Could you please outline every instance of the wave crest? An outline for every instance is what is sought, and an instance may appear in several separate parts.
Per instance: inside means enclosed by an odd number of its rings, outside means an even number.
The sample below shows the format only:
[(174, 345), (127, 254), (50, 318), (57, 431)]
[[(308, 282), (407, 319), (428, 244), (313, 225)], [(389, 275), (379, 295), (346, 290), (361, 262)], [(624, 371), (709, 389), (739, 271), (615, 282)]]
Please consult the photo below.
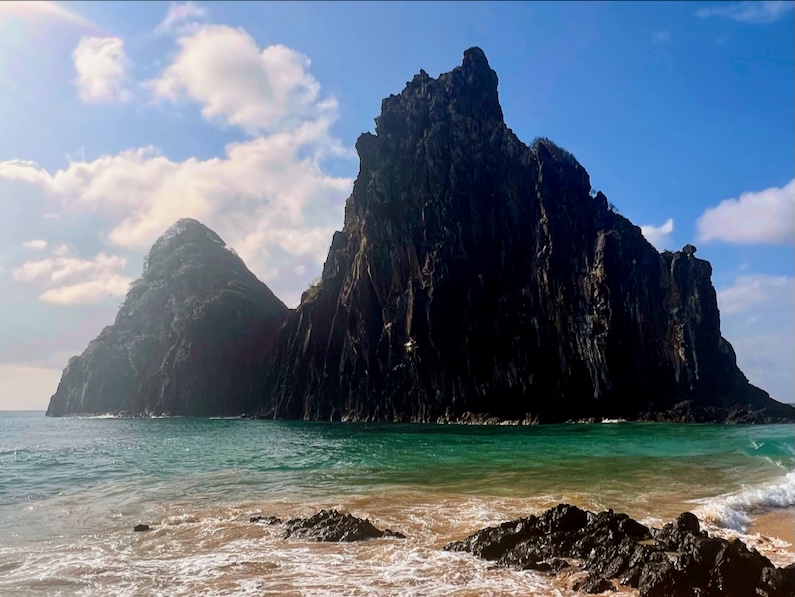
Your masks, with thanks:
[(790, 471), (780, 481), (756, 487), (745, 487), (738, 492), (704, 500), (696, 501), (701, 505), (693, 511), (703, 521), (722, 527), (740, 532), (744, 532), (752, 521), (750, 514), (757, 513), (772, 508), (783, 508), (795, 505), (795, 471)]

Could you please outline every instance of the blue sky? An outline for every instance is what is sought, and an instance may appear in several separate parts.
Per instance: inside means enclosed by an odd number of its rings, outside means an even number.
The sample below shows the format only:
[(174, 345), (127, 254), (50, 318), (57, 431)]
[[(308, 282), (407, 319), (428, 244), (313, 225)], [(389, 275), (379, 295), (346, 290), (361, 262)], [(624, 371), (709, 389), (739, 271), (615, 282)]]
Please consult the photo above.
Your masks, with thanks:
[(0, 3), (0, 202), (4, 213), (0, 228), (0, 408), (44, 408), (68, 359), (113, 320), (130, 280), (140, 275), (142, 258), (155, 238), (179, 217), (194, 216), (216, 230), (290, 307), (319, 271), (359, 166), (352, 146), (360, 133), (371, 130), (383, 98), (398, 91), (422, 68), (434, 77), (459, 65), (465, 48), (482, 47), (500, 78), (499, 93), (508, 126), (525, 142), (544, 135), (571, 151), (588, 170), (594, 187), (599, 189), (661, 249), (696, 244), (699, 256), (712, 262), (725, 336), (735, 345), (740, 365), (752, 381), (782, 401), (795, 401), (795, 293), (793, 247), (795, 236), (795, 99), (793, 2), (596, 2), (224, 3), (7, 2)]

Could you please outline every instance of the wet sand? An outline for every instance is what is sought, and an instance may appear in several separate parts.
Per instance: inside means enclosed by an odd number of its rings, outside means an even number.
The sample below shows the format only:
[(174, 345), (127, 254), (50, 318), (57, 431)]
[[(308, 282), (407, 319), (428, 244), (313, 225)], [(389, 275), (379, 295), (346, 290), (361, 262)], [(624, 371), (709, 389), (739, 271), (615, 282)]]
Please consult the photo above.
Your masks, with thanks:
[[(573, 569), (554, 578), (542, 573), (494, 568), (491, 563), (467, 554), (442, 551), (442, 547), (479, 529), (547, 509), (565, 500), (595, 511), (604, 506), (581, 494), (527, 498), (490, 497), (393, 490), (375, 494), (340, 495), (338, 499), (311, 500), (275, 499), (198, 506), (191, 500), (166, 504), (160, 503), (113, 517), (107, 532), (83, 534), (78, 539), (38, 543), (24, 555), (0, 549), (0, 592), (6, 597), (26, 597), (32, 593), (75, 595), (112, 595), (166, 594), (185, 597), (214, 593), (245, 595), (332, 596), (410, 595), (417, 597), (466, 597), (527, 594), (545, 597), (575, 597), (582, 594), (571, 590), (572, 582), (585, 573)], [(336, 508), (373, 521), (376, 526), (405, 532), (405, 540), (382, 539), (352, 544), (325, 543), (282, 539), (282, 528), (248, 522), (255, 515), (276, 515), (282, 518), (310, 516), (322, 508)], [(739, 537), (781, 566), (791, 562), (795, 508), (769, 512), (758, 517), (753, 528)], [(631, 514), (652, 523), (650, 513), (664, 511), (656, 527), (688, 508), (681, 502), (659, 501), (629, 509)], [(132, 526), (140, 521), (153, 525), (152, 532), (132, 533)], [(617, 585), (620, 595), (633, 595), (637, 592)], [(733, 535), (716, 529), (721, 536)]]
[(748, 534), (758, 534), (763, 537), (780, 539), (789, 543), (789, 551), (795, 554), (795, 507), (789, 507), (772, 510), (756, 516), (753, 522), (749, 527)]

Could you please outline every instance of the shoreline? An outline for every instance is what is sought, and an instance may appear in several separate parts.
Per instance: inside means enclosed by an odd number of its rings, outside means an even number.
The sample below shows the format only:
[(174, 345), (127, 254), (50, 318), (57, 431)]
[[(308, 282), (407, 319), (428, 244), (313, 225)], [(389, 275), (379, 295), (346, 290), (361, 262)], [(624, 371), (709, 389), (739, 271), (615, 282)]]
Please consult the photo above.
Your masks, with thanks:
[[(183, 566), (186, 572), (176, 574), (174, 594), (192, 597), (217, 590), (250, 594), (323, 595), (394, 595), (413, 587), (421, 587), (430, 597), (531, 594), (547, 597), (576, 597), (584, 594), (571, 588), (574, 582), (585, 579), (587, 572), (575, 566), (554, 576), (541, 571), (494, 568), (493, 563), (470, 554), (444, 551), (449, 542), (460, 542), (485, 527), (498, 526), (521, 517), (538, 516), (566, 500), (580, 503), (580, 509), (602, 513), (612, 503), (596, 504), (585, 496), (567, 495), (526, 498), (507, 498), (388, 490), (380, 493), (309, 497), (303, 494), (277, 497), (264, 496), (228, 501), (181, 499), (150, 501), (112, 516), (109, 526), (98, 536), (119, 546), (120, 552), (88, 551), (89, 560), (81, 559), (81, 551), (70, 548), (82, 539), (64, 542), (55, 553), (42, 543), (32, 549), (41, 558), (62, 554), (65, 560), (45, 575), (48, 589), (85, 581), (72, 575), (76, 566), (90, 575), (103, 575), (109, 569), (120, 575), (133, 564), (150, 566), (159, 574), (174, 574), (174, 564)], [(284, 541), (281, 526), (251, 522), (252, 516), (277, 516), (283, 519), (311, 517), (323, 509), (335, 509), (370, 521), (381, 530), (387, 528), (404, 533), (407, 539), (330, 543), (299, 539)], [(712, 536), (730, 540), (736, 537), (780, 567), (791, 563), (792, 545), (785, 554), (780, 543), (764, 536), (784, 532), (788, 514), (795, 514), (795, 507), (765, 512), (754, 519), (759, 526), (742, 533), (702, 526)], [(652, 522), (637, 509), (614, 504), (617, 516), (624, 513), (650, 528), (661, 528), (678, 518), (656, 509), (646, 512), (663, 514)], [(0, 593), (23, 597), (26, 580), (20, 578), (20, 584), (7, 586), (0, 582)], [(86, 592), (92, 595), (111, 594), (120, 587), (109, 580), (101, 592)], [(141, 590), (158, 588), (156, 581), (141, 579)], [(150, 532), (134, 533), (133, 526), (140, 523), (151, 525)], [(636, 590), (618, 585), (619, 594), (638, 594)], [(56, 506), (78, 509), (74, 498)], [(246, 582), (256, 586), (259, 593), (241, 591)], [(196, 578), (193, 571), (199, 562), (206, 572)], [(346, 580), (341, 580), (335, 570), (344, 570)]]
[(774, 508), (751, 516), (752, 520), (745, 533), (747, 535), (753, 535), (758, 534), (763, 539), (777, 539), (785, 542), (789, 544), (788, 550), (795, 555), (795, 505), (778, 508)]
[(484, 427), (526, 427), (570, 425), (661, 424), (719, 426), (744, 426), (795, 425), (795, 419), (758, 420), (752, 417), (741, 420), (730, 418), (679, 417), (675, 416), (666, 417), (667, 413), (645, 413), (637, 417), (594, 417), (553, 421), (542, 421), (532, 417), (521, 419), (503, 419), (487, 415), (472, 417), (466, 416), (450, 419), (440, 417), (434, 420), (375, 420), (344, 418), (339, 420), (274, 418), (257, 414), (246, 414), (225, 416), (111, 413), (94, 414), (88, 413), (72, 413), (60, 415), (50, 415), (43, 411), (0, 411), (18, 413), (42, 414), (49, 419), (108, 420), (158, 420), (165, 419), (247, 421), (291, 422), (354, 425), (368, 424), (379, 425), (422, 425)]

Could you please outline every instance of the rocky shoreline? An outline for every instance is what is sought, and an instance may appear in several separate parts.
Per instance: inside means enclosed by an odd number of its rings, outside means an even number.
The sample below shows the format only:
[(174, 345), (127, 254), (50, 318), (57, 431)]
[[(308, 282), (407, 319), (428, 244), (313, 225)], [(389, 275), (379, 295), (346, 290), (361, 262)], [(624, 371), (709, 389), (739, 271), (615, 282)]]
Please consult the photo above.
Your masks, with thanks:
[[(795, 594), (795, 563), (777, 568), (768, 558), (738, 539), (729, 540), (713, 536), (702, 530), (698, 518), (688, 511), (661, 528), (648, 527), (626, 515), (608, 510), (596, 513), (561, 503), (538, 516), (533, 515), (479, 530), (463, 540), (447, 544), (443, 549), (449, 552), (465, 552), (493, 563), (497, 567), (541, 573), (566, 580), (570, 589), (588, 594), (612, 592), (624, 587), (637, 590), (641, 597), (787, 597)], [(274, 516), (253, 516), (250, 523), (284, 526), (283, 538), (324, 542), (350, 542), (374, 539), (405, 539), (406, 535), (388, 529), (380, 530), (368, 520), (331, 510), (322, 510), (313, 516), (284, 521)]]
[[(606, 417), (592, 417), (551, 421), (540, 421), (537, 415), (528, 414), (524, 419), (505, 419), (485, 413), (464, 412), (460, 417), (440, 417), (435, 420), (416, 419), (383, 421), (379, 419), (351, 417), (345, 417), (333, 422), (352, 423), (385, 423), (493, 426), (530, 426), (542, 424), (600, 424), (623, 423), (682, 423), (739, 425), (756, 424), (792, 424), (792, 420), (786, 410), (778, 414), (768, 409), (754, 409), (740, 403), (729, 408), (714, 407), (704, 408), (694, 407), (691, 401), (685, 401), (676, 405), (669, 411), (652, 411), (641, 413), (637, 416), (617, 419)], [(64, 418), (75, 417), (134, 419), (188, 418), (192, 415), (179, 415), (130, 412), (102, 413), (74, 413), (63, 415)], [(233, 420), (272, 420), (276, 421), (292, 419), (275, 416), (273, 412), (265, 413), (259, 412), (214, 418)]]
[(480, 530), (464, 540), (446, 545), (445, 550), (466, 552), (493, 562), (497, 565), (522, 570), (537, 570), (554, 574), (573, 565), (588, 573), (586, 577), (577, 580), (571, 588), (588, 593), (598, 593), (617, 589), (617, 584), (637, 589), (642, 597), (744, 597), (753, 595), (770, 597), (789, 596), (795, 592), (795, 563), (783, 568), (776, 568), (768, 558), (736, 539), (731, 541), (711, 536), (700, 528), (698, 518), (687, 511), (660, 529), (647, 527), (626, 515), (607, 510), (596, 514), (564, 503), (537, 516), (531, 516)]

